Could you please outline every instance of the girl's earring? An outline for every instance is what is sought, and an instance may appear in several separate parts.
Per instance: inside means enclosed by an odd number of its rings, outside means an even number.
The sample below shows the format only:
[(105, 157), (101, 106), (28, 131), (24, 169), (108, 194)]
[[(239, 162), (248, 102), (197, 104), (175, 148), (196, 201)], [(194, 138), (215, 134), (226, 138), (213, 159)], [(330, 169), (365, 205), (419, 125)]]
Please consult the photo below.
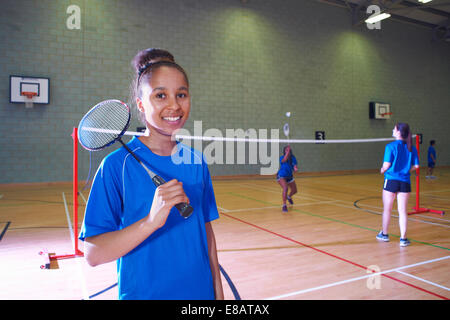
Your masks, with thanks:
[(138, 97), (136, 100), (137, 106), (139, 111), (143, 113), (145, 112), (145, 108), (143, 106), (142, 99), (141, 101)]

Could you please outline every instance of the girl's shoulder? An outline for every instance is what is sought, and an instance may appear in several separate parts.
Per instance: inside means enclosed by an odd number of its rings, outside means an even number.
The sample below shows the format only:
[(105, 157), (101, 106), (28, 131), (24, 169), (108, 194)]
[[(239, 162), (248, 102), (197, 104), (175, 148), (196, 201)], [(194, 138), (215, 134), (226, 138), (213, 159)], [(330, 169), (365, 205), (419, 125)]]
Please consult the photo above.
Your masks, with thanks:
[(391, 142), (386, 145), (386, 149), (396, 149), (403, 144), (403, 141), (401, 140), (396, 140)]
[(394, 146), (398, 145), (402, 143), (402, 140), (395, 140), (387, 144), (387, 146)]

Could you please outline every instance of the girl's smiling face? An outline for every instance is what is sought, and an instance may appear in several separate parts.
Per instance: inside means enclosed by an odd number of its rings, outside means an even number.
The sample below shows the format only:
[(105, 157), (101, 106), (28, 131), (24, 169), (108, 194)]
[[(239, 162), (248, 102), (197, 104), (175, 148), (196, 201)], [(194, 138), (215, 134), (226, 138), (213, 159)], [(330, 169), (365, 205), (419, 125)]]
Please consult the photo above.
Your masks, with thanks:
[(137, 104), (140, 112), (144, 112), (147, 125), (151, 131), (155, 130), (159, 133), (166, 136), (171, 136), (179, 129), (183, 127), (188, 118), (190, 110), (190, 103), (189, 86), (184, 74), (176, 68), (168, 66), (162, 66), (151, 72), (152, 73), (148, 80), (142, 83), (142, 97), (137, 99)]

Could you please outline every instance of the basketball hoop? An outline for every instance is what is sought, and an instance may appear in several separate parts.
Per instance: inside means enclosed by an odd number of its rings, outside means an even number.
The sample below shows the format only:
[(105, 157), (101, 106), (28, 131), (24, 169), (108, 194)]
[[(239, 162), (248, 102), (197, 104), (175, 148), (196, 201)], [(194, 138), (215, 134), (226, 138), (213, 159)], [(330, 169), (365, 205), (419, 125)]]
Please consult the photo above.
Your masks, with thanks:
[(37, 97), (37, 93), (36, 92), (32, 92), (24, 91), (26, 92), (21, 92), (21, 96), (24, 96), (24, 100), (26, 108), (32, 108), (33, 106), (33, 100), (36, 95)]

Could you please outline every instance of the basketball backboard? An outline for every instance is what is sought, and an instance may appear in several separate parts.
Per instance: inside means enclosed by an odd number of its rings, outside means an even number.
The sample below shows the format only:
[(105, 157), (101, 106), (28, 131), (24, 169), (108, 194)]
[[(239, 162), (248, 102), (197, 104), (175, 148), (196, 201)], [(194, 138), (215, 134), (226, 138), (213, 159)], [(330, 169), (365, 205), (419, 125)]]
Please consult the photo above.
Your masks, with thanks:
[(30, 77), (10, 75), (10, 103), (27, 103), (28, 96), (33, 93), (33, 104), (49, 104), (49, 99), (50, 81), (48, 78)]
[(382, 119), (384, 120), (391, 119), (392, 112), (391, 110), (391, 106), (389, 103), (371, 102), (369, 104), (369, 118), (372, 119)]

